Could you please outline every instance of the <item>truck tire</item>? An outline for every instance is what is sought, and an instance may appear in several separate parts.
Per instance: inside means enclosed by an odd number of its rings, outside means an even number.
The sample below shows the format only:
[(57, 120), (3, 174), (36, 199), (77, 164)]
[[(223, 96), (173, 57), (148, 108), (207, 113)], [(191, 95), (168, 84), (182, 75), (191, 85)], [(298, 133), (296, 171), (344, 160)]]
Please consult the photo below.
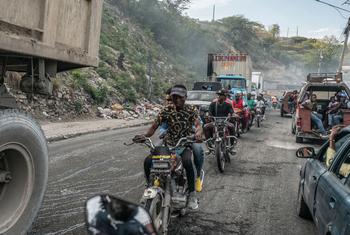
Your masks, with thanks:
[(26, 234), (30, 228), (40, 208), (43, 198), (47, 183), (48, 175), (48, 151), (46, 139), (42, 130), (38, 124), (28, 115), (15, 110), (2, 110), (0, 113), (0, 170), (10, 173), (9, 182), (0, 181), (0, 234), (12, 235), (13, 234)]

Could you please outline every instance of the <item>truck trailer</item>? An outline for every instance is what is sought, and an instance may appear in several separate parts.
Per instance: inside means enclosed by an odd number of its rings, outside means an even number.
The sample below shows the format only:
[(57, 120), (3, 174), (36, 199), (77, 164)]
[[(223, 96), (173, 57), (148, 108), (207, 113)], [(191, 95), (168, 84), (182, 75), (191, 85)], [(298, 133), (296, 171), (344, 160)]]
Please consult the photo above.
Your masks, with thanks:
[(208, 57), (207, 75), (209, 80), (214, 81), (218, 81), (222, 83), (223, 87), (230, 90), (232, 94), (239, 93), (245, 93), (250, 92), (251, 85), (252, 67), (252, 63), (249, 55), (241, 53), (230, 53), (225, 53), (209, 54)]
[(20, 88), (24, 91), (29, 93), (52, 94), (51, 80), (57, 73), (71, 69), (98, 65), (98, 56), (103, 0), (0, 0), (0, 102), (0, 234), (13, 235), (26, 234), (35, 218), (41, 205), (46, 187), (48, 176), (48, 156), (47, 141), (41, 128), (33, 118), (17, 109), (16, 101), (4, 82), (7, 72), (15, 71), (21, 74)]
[(255, 86), (254, 88), (252, 86), (252, 90), (254, 89), (254, 90), (258, 96), (259, 93), (263, 93), (264, 89), (264, 85), (263, 74), (262, 72), (252, 72), (252, 84), (256, 85)]

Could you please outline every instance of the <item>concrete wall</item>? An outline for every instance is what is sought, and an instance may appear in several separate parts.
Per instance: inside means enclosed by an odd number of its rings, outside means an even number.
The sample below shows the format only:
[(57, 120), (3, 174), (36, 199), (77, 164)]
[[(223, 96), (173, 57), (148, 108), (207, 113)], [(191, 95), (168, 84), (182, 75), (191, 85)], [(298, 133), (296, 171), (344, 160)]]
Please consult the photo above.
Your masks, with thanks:
[(103, 0), (0, 0), (0, 50), (26, 54), (65, 62), (83, 66), (97, 66), (98, 60), (97, 61), (100, 35)]

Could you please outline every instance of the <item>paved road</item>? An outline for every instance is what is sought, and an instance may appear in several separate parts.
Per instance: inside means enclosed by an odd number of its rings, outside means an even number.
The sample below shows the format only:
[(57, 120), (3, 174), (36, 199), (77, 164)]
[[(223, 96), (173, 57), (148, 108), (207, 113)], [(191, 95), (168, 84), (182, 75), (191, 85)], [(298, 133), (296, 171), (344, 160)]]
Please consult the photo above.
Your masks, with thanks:
[[(304, 161), (295, 158), (295, 151), (300, 145), (295, 144), (294, 139), (289, 130), (291, 120), (287, 118), (279, 118), (277, 112), (270, 114), (260, 129), (254, 128), (240, 139), (237, 155), (233, 157), (232, 164), (228, 165), (224, 174), (220, 174), (217, 169), (215, 159), (210, 156), (206, 158), (205, 166), (206, 174), (204, 189), (200, 196), (200, 210), (172, 221), (171, 234), (269, 234), (273, 235), (288, 234), (309, 235), (315, 234), (314, 223), (298, 218), (295, 211), (298, 177), (300, 166)], [(148, 150), (141, 146), (126, 147), (122, 144), (138, 133), (143, 133), (145, 128), (132, 128), (83, 136), (50, 144), (50, 171), (49, 184), (42, 208), (30, 234), (85, 234), (84, 219), (84, 201), (90, 196), (100, 193), (110, 193), (137, 202), (144, 188), (142, 165), (143, 159)]]

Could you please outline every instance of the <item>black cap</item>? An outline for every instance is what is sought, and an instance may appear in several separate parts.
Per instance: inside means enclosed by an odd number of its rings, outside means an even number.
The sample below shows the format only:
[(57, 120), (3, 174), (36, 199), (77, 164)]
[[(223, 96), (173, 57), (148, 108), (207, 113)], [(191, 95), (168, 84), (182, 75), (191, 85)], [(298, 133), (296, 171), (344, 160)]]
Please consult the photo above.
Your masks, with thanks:
[(222, 89), (216, 92), (218, 93), (215, 94), (222, 95), (228, 96), (226, 95), (228, 95), (228, 91), (224, 89)]
[(187, 95), (187, 90), (181, 87), (176, 86), (172, 88), (171, 91), (170, 95), (173, 96), (173, 95), (177, 95), (182, 97), (186, 97)]

